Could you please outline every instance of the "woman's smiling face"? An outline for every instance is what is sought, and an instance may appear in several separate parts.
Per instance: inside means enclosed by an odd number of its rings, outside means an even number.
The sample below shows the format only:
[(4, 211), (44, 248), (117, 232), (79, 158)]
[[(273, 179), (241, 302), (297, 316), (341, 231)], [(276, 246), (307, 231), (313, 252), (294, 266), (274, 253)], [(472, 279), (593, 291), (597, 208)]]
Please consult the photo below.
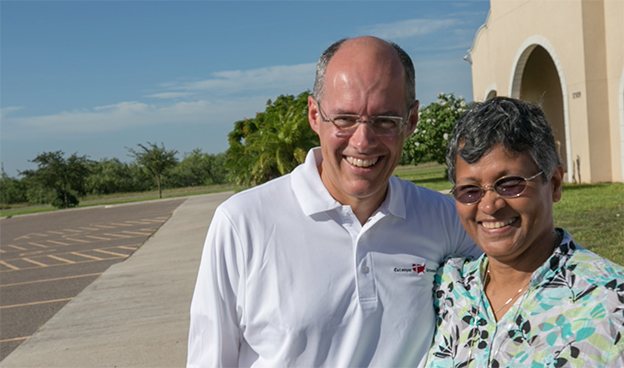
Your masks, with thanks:
[[(549, 179), (546, 183), (541, 176), (528, 182), (525, 190), (520, 196), (513, 198), (503, 198), (493, 190), (487, 190), (479, 202), (473, 205), (466, 205), (456, 201), (456, 206), (462, 223), (468, 233), (475, 242), (489, 257), (502, 262), (511, 262), (522, 259), (528, 252), (552, 252), (553, 216), (553, 204), (561, 198), (561, 188), (563, 169), (560, 165), (552, 174), (546, 173)], [(464, 185), (491, 186), (501, 177), (513, 175), (528, 178), (541, 171), (529, 154), (511, 152), (497, 143), (476, 162), (469, 164), (458, 156), (456, 163), (456, 186)]]

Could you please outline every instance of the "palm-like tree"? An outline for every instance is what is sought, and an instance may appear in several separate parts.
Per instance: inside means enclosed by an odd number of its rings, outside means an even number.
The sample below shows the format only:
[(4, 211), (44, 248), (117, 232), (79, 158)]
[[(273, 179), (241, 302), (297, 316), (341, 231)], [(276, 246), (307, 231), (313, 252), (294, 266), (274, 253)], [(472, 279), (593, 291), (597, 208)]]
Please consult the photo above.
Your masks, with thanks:
[(311, 148), (319, 144), (318, 138), (309, 126), (307, 119), (307, 99), (310, 92), (305, 92), (296, 97), (280, 95), (274, 103), (269, 102), (266, 111), (257, 115), (255, 119), (250, 119), (236, 123), (234, 131), (230, 133), (230, 168), (239, 184), (259, 184), (288, 173), (304, 161), (307, 151)]

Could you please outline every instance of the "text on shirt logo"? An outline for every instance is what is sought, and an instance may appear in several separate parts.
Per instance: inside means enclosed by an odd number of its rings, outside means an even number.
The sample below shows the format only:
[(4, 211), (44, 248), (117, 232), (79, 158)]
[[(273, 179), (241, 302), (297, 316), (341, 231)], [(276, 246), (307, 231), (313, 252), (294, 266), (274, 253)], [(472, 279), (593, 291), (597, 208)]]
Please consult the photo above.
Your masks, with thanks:
[(412, 268), (405, 268), (395, 267), (394, 270), (395, 273), (412, 273), (414, 272), (420, 275), (425, 273), (425, 264), (412, 264)]

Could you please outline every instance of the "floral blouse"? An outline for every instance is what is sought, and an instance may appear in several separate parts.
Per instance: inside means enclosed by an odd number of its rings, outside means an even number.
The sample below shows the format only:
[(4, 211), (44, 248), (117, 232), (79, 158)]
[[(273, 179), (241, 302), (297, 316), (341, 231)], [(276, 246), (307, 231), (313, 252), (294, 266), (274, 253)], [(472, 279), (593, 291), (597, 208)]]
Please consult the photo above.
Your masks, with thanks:
[(502, 319), (496, 322), (491, 306), (483, 291), (482, 275), (489, 261), (484, 254), (477, 259), (450, 258), (438, 271), (434, 293), (434, 302), (437, 315), (437, 331), (425, 367), (603, 367), (624, 368), (624, 268), (609, 261), (575, 244), (570, 234), (561, 229), (556, 229), (564, 239), (550, 258), (534, 272), (528, 289), (515, 303)]

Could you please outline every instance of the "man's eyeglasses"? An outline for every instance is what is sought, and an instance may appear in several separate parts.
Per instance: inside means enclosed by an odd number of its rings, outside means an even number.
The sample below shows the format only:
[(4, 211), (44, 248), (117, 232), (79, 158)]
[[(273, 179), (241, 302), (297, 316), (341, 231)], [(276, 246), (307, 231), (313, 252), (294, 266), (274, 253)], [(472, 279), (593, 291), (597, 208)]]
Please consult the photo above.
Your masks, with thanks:
[(352, 114), (323, 114), (320, 102), (317, 102), (319, 109), (321, 120), (327, 123), (331, 122), (337, 129), (336, 135), (341, 137), (353, 135), (357, 128), (357, 123), (368, 123), (377, 136), (385, 137), (392, 136), (399, 136), (408, 119), (396, 116), (370, 116), (368, 120), (363, 120), (360, 115)]
[(505, 176), (497, 180), (494, 184), (489, 186), (465, 185), (455, 186), (451, 191), (451, 193), (458, 202), (467, 205), (473, 205), (478, 203), (483, 197), (487, 190), (493, 190), (502, 197), (507, 198), (512, 198), (520, 196), (525, 191), (528, 182), (536, 178), (544, 172), (542, 171), (533, 176), (526, 178), (519, 176)]

